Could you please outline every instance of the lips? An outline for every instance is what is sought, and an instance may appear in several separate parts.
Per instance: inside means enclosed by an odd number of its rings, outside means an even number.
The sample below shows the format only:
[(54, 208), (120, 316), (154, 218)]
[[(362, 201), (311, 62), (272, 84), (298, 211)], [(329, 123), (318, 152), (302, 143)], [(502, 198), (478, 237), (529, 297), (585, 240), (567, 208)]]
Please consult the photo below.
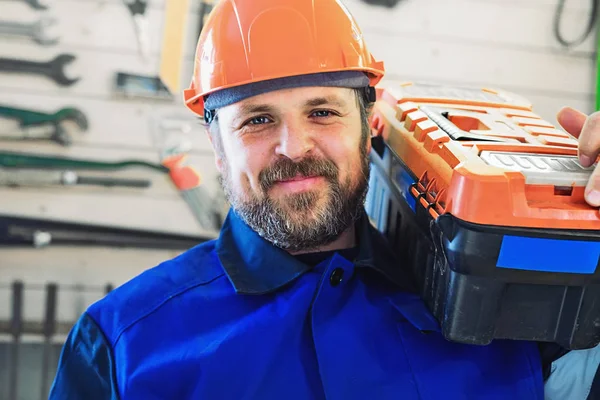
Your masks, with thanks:
[(298, 175), (293, 178), (279, 181), (276, 182), (289, 182), (300, 181), (317, 177), (316, 175), (307, 176), (303, 175)]
[(287, 180), (275, 181), (275, 187), (283, 190), (287, 192), (300, 192), (309, 190), (314, 189), (315, 185), (319, 184), (324, 178), (318, 175), (308, 176), (301, 175)]

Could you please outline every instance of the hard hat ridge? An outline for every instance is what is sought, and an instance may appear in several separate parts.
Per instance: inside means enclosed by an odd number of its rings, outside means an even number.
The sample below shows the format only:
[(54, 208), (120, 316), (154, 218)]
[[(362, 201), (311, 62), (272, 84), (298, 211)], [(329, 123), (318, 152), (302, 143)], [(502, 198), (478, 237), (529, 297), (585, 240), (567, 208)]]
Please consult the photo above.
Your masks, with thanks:
[(199, 38), (191, 83), (189, 88), (184, 91), (185, 105), (198, 115), (255, 95), (278, 89), (306, 86), (335, 86), (357, 88), (376, 85), (384, 75), (383, 63), (376, 61), (368, 50), (361, 32), (356, 22), (340, 0), (221, 0), (214, 8)]

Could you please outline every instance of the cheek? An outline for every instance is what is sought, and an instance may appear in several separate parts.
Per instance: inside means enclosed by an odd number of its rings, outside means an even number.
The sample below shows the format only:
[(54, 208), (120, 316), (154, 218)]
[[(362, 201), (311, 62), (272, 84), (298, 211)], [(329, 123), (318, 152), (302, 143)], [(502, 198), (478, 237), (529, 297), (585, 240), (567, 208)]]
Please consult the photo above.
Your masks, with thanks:
[(259, 173), (268, 165), (269, 154), (263, 147), (256, 144), (248, 144), (239, 142), (231, 143), (231, 145), (227, 155), (229, 160), (231, 180), (245, 191), (250, 190), (255, 190), (259, 187), (258, 178)]
[(338, 166), (340, 175), (340, 181), (344, 182), (348, 178), (355, 180), (357, 175), (360, 171), (360, 137), (357, 138), (356, 135), (340, 134), (325, 140), (321, 147), (324, 151), (327, 158), (334, 162)]
[(231, 182), (236, 186), (240, 185), (244, 170), (247, 163), (248, 154), (242, 146), (234, 140), (229, 138), (223, 142), (223, 148), (225, 153), (227, 173)]

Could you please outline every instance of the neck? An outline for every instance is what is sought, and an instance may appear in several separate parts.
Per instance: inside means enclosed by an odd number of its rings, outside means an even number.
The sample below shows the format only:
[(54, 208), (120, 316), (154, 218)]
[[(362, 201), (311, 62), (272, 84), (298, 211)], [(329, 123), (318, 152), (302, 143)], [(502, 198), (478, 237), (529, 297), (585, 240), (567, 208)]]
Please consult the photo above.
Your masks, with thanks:
[(351, 227), (345, 231), (336, 239), (332, 242), (326, 245), (310, 249), (291, 252), (288, 252), (292, 255), (296, 255), (308, 253), (328, 251), (350, 248), (356, 245), (355, 224), (351, 224)]

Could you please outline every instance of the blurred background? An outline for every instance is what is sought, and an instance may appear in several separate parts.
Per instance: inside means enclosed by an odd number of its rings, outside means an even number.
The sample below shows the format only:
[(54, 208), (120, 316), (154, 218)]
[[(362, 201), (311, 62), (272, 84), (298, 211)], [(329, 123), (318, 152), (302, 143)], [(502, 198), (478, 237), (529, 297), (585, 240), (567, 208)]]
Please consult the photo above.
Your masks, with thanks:
[[(202, 241), (215, 238), (227, 207), (220, 191), (210, 143), (198, 120), (183, 106), (181, 91), (189, 84), (197, 38), (213, 0), (0, 0), (0, 400), (46, 399), (66, 333), (87, 306), (132, 277)], [(567, 104), (589, 114), (597, 109), (597, 65), (596, 0), (344, 0), (359, 23), (375, 57), (385, 62), (388, 73), (384, 81), (428, 81), (462, 86), (493, 87), (514, 92), (530, 100), (537, 113), (554, 124), (556, 111)]]

